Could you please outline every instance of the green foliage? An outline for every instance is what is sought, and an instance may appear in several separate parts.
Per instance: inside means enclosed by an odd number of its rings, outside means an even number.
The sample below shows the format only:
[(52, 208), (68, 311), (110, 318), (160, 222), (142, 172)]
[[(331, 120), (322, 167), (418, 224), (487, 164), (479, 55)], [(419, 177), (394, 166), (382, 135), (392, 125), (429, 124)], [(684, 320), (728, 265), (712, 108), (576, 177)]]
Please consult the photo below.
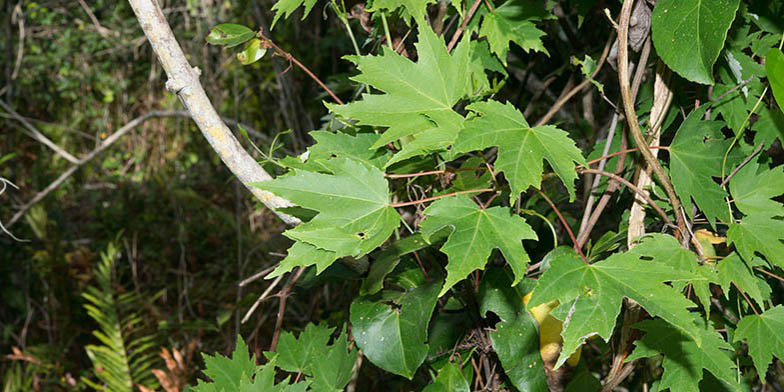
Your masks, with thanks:
[(744, 316), (737, 325), (737, 330), (734, 337), (734, 341), (746, 340), (748, 344), (750, 353), (760, 379), (764, 381), (766, 377), (767, 369), (771, 362), (773, 355), (780, 359), (784, 358), (784, 341), (780, 332), (784, 327), (784, 306), (778, 305), (767, 310), (763, 313)]
[(86, 378), (82, 380), (93, 388), (117, 392), (133, 391), (138, 384), (152, 389), (157, 387), (157, 383), (150, 370), (157, 362), (155, 334), (145, 334), (143, 318), (136, 310), (142, 302), (138, 293), (132, 292), (119, 293), (116, 288), (118, 284), (115, 271), (115, 263), (120, 255), (114, 244), (110, 243), (105, 252), (101, 254), (101, 261), (97, 266), (95, 272), (96, 286), (88, 286), (82, 296), (88, 301), (83, 305), (89, 316), (98, 323), (100, 329), (92, 332), (102, 345), (86, 345), (85, 349), (94, 367), (94, 375), (101, 383), (96, 383)]
[(510, 42), (514, 42), (525, 50), (548, 53), (540, 38), (546, 34), (537, 28), (535, 23), (551, 16), (549, 12), (542, 6), (541, 2), (530, 0), (508, 0), (499, 6), (492, 12), (486, 13), (482, 19), (479, 35), (487, 37), (491, 50), (501, 61), (505, 66), (507, 62), (507, 54)]
[(556, 367), (561, 366), (566, 360), (583, 342), (585, 338), (595, 334), (608, 341), (612, 333), (623, 298), (633, 299), (650, 314), (664, 319), (700, 346), (702, 337), (700, 331), (692, 321), (688, 309), (692, 304), (675, 290), (662, 282), (701, 279), (694, 274), (676, 270), (658, 260), (648, 261), (633, 253), (617, 253), (602, 261), (592, 264), (583, 263), (573, 252), (561, 252), (550, 260), (550, 268), (538, 282), (529, 304), (530, 308), (557, 299), (561, 304), (560, 308), (568, 308), (569, 321), (565, 323), (562, 334), (564, 342)]
[(565, 132), (552, 126), (530, 127), (519, 111), (511, 103), (504, 104), (490, 100), (486, 102), (474, 103), (466, 108), (477, 113), (479, 117), (467, 122), (455, 144), (455, 150), (462, 152), (468, 152), (493, 146), (499, 146), (498, 158), (495, 167), (507, 176), (512, 190), (510, 198), (515, 199), (519, 193), (527, 190), (530, 185), (539, 189), (543, 170), (542, 162), (545, 158), (565, 184), (572, 200), (575, 196), (573, 184), (577, 177), (574, 162), (585, 165), (585, 159)]
[(363, 94), (363, 100), (343, 105), (326, 104), (328, 108), (337, 115), (352, 119), (359, 125), (388, 127), (372, 147), (377, 148), (402, 139), (406, 140), (398, 152), (386, 163), (386, 167), (403, 160), (427, 153), (446, 150), (454, 141), (465, 118), (452, 109), (469, 91), (469, 79), (466, 72), (470, 58), (468, 40), (464, 39), (458, 44), (452, 53), (448, 53), (442, 40), (426, 25), (420, 27), (419, 41), (416, 45), (419, 60), (415, 63), (385, 47), (381, 56), (350, 56), (346, 58), (355, 64), (361, 73), (351, 79), (357, 82), (364, 83), (384, 92), (386, 94)]
[(449, 259), (446, 281), (438, 296), (444, 295), (453, 285), (462, 280), (475, 270), (483, 269), (493, 248), (499, 248), (515, 274), (513, 285), (520, 281), (525, 274), (525, 269), (530, 260), (522, 246), (522, 239), (537, 240), (536, 234), (521, 217), (513, 215), (510, 209), (505, 207), (494, 207), (485, 209), (477, 205), (466, 196), (460, 195), (454, 197), (441, 199), (430, 205), (423, 213), (427, 216), (419, 227), (426, 241), (435, 233), (447, 227), (451, 232), (447, 240), (440, 249)]
[[(285, 235), (297, 242), (299, 250), (324, 255), (321, 263), (316, 263), (325, 267), (332, 261), (338, 258), (347, 256), (358, 257), (365, 255), (382, 244), (399, 224), (399, 215), (390, 205), (387, 182), (381, 170), (347, 158), (336, 158), (317, 162), (322, 169), (332, 173), (327, 174), (295, 168), (292, 175), (279, 178), (273, 181), (261, 182), (254, 185), (264, 190), (270, 191), (288, 199), (302, 207), (320, 212), (308, 222), (286, 231)], [(286, 272), (294, 265), (309, 265), (311, 259), (302, 254), (302, 258), (287, 263), (285, 269), (278, 268), (270, 277), (276, 276)]]
[[(297, 338), (290, 332), (282, 332), (276, 351), (263, 353), (269, 360), (265, 365), (256, 365), (255, 355), (249, 355), (248, 348), (243, 339), (238, 335), (236, 346), (231, 358), (217, 354), (213, 356), (203, 354), (205, 365), (204, 374), (210, 378), (209, 382), (201, 381), (194, 387), (189, 388), (194, 392), (231, 391), (247, 392), (256, 391), (300, 392), (308, 390), (319, 392), (330, 392), (343, 390), (350, 380), (353, 373), (353, 368), (357, 355), (356, 350), (348, 349), (346, 334), (341, 332), (331, 345), (327, 343), (334, 329), (319, 325), (309, 324)], [(275, 384), (276, 374), (275, 369), (304, 374), (304, 380), (290, 383), (290, 376)]]
[(520, 391), (540, 391), (547, 390), (546, 378), (542, 359), (539, 352), (539, 335), (536, 322), (530, 313), (525, 310), (523, 299), (523, 283), (512, 287), (510, 278), (505, 271), (498, 268), (488, 269), (479, 291), (480, 313), (485, 317), (489, 311), (501, 318), (495, 326), (495, 330), (489, 333), (493, 347), (510, 382)]
[(392, 373), (411, 379), (424, 360), (429, 348), (427, 342), (428, 325), (436, 303), (440, 282), (424, 282), (419, 271), (413, 270), (407, 273), (414, 278), (410, 281), (402, 280), (406, 292), (388, 290), (372, 296), (356, 298), (351, 304), (350, 314), (354, 339), (366, 357), (379, 367)]
[(776, 100), (780, 108), (784, 108), (784, 55), (780, 49), (771, 49), (766, 56), (765, 70)]
[(626, 361), (649, 357), (659, 354), (664, 354), (663, 365), (664, 371), (659, 386), (660, 390), (668, 389), (673, 392), (683, 392), (700, 390), (698, 386), (703, 374), (703, 369), (707, 370), (724, 383), (731, 390), (741, 390), (737, 383), (735, 365), (728, 353), (732, 348), (716, 330), (709, 325), (699, 322), (700, 326), (696, 331), (699, 335), (701, 344), (696, 344), (694, 340), (686, 336), (680, 331), (662, 320), (648, 320), (639, 323), (634, 327), (646, 332), (645, 336), (636, 342), (636, 348)]
[(684, 78), (701, 84), (714, 84), (713, 67), (723, 46), (739, 5), (739, 0), (697, 0), (693, 1), (661, 0), (654, 9), (651, 21), (653, 40), (657, 52), (668, 66)]

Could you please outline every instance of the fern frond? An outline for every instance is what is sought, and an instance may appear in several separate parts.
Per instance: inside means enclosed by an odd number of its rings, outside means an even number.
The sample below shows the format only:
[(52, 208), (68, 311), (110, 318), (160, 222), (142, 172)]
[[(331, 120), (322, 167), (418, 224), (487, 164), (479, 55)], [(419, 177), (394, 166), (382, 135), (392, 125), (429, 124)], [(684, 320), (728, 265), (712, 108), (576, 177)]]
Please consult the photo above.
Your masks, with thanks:
[(93, 335), (100, 341), (102, 345), (87, 345), (85, 349), (94, 366), (94, 373), (100, 384), (83, 377), (83, 381), (92, 388), (114, 392), (131, 392), (136, 384), (152, 389), (158, 388), (157, 382), (150, 370), (158, 361), (154, 351), (156, 335), (144, 334), (143, 318), (134, 310), (139, 308), (141, 297), (135, 292), (116, 293), (114, 287), (116, 283), (114, 265), (119, 253), (112, 243), (101, 256), (101, 260), (95, 268), (95, 278), (97, 286), (87, 287), (82, 296), (87, 302), (83, 305), (89, 316), (97, 322), (100, 329), (93, 331)]

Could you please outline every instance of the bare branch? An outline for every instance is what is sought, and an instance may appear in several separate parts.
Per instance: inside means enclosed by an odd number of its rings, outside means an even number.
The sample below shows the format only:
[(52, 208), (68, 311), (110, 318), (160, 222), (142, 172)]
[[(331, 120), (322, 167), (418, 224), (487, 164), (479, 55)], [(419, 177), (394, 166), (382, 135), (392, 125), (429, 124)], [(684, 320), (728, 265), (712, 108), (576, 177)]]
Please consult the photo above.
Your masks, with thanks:
[(71, 163), (77, 164), (79, 160), (71, 154), (64, 150), (45, 136), (45, 135), (38, 130), (23, 117), (11, 108), (8, 104), (1, 100), (0, 101), (0, 106), (6, 111), (15, 119), (20, 122), (29, 133), (29, 136), (45, 145)]

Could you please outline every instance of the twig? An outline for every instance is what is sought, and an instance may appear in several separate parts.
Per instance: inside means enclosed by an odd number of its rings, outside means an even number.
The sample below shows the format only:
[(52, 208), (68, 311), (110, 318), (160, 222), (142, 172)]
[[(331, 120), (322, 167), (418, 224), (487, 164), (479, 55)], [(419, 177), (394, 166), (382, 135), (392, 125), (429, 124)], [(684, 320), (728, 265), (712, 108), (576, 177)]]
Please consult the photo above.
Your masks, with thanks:
[(721, 182), (720, 187), (724, 187), (738, 171), (739, 171), (752, 160), (757, 155), (762, 151), (764, 144), (759, 144), (752, 153), (741, 162), (737, 167), (733, 169), (725, 179)]
[[(588, 198), (585, 205), (583, 215), (578, 233), (578, 239), (584, 231), (591, 214), (595, 200), (595, 196), (594, 194), (600, 182), (600, 176), (594, 176), (589, 192)], [(602, 157), (598, 158), (599, 165), (598, 170), (603, 170), (607, 161), (606, 155), (607, 156), (613, 140), (617, 126), (619, 115), (616, 110), (613, 114), (602, 153)]]
[(95, 15), (89, 7), (84, 0), (77, 0), (83, 9), (88, 15), (91, 20), (97, 31), (103, 38), (107, 38), (107, 37), (111, 31), (100, 24), (100, 23)]
[(323, 89), (327, 92), (334, 101), (343, 106), (344, 102), (336, 96), (332, 90), (328, 87), (312, 72), (304, 65), (295, 58), (295, 57), (278, 46), (270, 39), (263, 35), (263, 34), (260, 30), (257, 35), (263, 40), (262, 45), (273, 48), (276, 52), (278, 54), (294, 64), (303, 71)]
[(586, 79), (560, 98), (536, 124), (535, 126), (540, 126), (546, 124), (560, 109), (568, 101), (576, 94), (590, 84), (591, 80), (595, 78), (595, 77), (602, 68), (606, 61), (606, 59), (615, 37), (612, 33), (605, 45), (601, 56), (593, 73)]
[(573, 246), (576, 251), (580, 256), (582, 260), (585, 264), (589, 264), (586, 257), (582, 251), (570, 227), (555, 204), (553, 203), (545, 193), (540, 190), (537, 190), (538, 192), (545, 200), (550, 206), (556, 214), (573, 242)]
[(591, 173), (605, 176), (624, 185), (633, 191), (645, 200), (663, 219), (665, 223), (673, 227), (676, 227), (663, 210), (656, 204), (655, 204), (648, 194), (624, 178), (612, 173), (595, 169), (587, 169), (583, 168), (578, 170), (579, 172), (586, 173)]
[(79, 160), (71, 154), (64, 150), (48, 138), (31, 124), (27, 120), (14, 110), (4, 101), (0, 99), (0, 106), (14, 118), (18, 121), (30, 132), (29, 136), (45, 145), (68, 161), (75, 164), (79, 162)]
[(620, 16), (618, 35), (618, 64), (620, 89), (627, 121), (632, 135), (646, 162), (652, 169), (659, 179), (667, 194), (676, 216), (677, 226), (682, 237), (681, 242), (683, 246), (689, 242), (688, 234), (685, 228), (685, 219), (680, 208), (680, 201), (677, 196), (670, 180), (661, 165), (648, 147), (639, 125), (632, 97), (629, 78), (628, 39), (628, 30), (631, 10), (634, 0), (624, 0)]
[(732, 284), (741, 294), (748, 304), (749, 306), (755, 314), (755, 315), (759, 315), (759, 313), (754, 306), (752, 302), (748, 297), (744, 291), (733, 282), (732, 283)]
[(278, 295), (279, 297), (279, 306), (276, 323), (271, 342), (269, 351), (275, 351), (277, 345), (285, 311), (287, 299), (294, 285), (306, 269), (302, 267), (298, 267), (298, 270), (294, 273)]
[(463, 33), (467, 25), (482, 2), (482, 0), (475, 0), (468, 13), (459, 27), (455, 32), (452, 37), (447, 47), (447, 52), (451, 52), (451, 51), (457, 43), (460, 37)]
[[(620, 155), (624, 155), (631, 152), (637, 152), (640, 150), (637, 148), (632, 148), (628, 149), (623, 149), (617, 152), (611, 153), (601, 157), (592, 160), (587, 162), (590, 165), (601, 161), (607, 159)], [(649, 148), (654, 149), (658, 149), (669, 150), (669, 146), (649, 146)], [(582, 167), (581, 165), (577, 167)]]
[(269, 294), (278, 284), (282, 279), (284, 275), (280, 275), (275, 279), (259, 297), (249, 309), (244, 316), (240, 322), (244, 324), (250, 317), (259, 305), (267, 298)]
[[(584, 246), (590, 236), (591, 231), (595, 226), (609, 202), (613, 192), (621, 186), (616, 182), (611, 182), (607, 187), (592, 213), (585, 231), (578, 237), (578, 243), (581, 248)], [(625, 163), (627, 154), (622, 154), (617, 162), (615, 173), (618, 174), (622, 173)], [(623, 151), (627, 146), (627, 138), (625, 137), (625, 133), (622, 133), (621, 148)]]
[(755, 267), (754, 269), (780, 281), (784, 282), (784, 278), (781, 277), (763, 269), (759, 267)]
[(435, 196), (423, 199), (405, 202), (395, 203), (389, 204), (390, 207), (401, 207), (420, 204), (436, 200), (443, 198), (455, 196), (460, 194), (473, 193), (478, 193), (494, 191), (494, 189), (490, 188), (482, 188), (484, 189), (465, 190), (437, 196)]
[(749, 83), (753, 80), (754, 76), (750, 76), (748, 79), (741, 81), (741, 82), (718, 97), (710, 99), (710, 102), (719, 102), (726, 97), (744, 86)]
[[(0, 176), (0, 183), (2, 183), (2, 189), (0, 189), (0, 196), (4, 193), (8, 185), (15, 189), (19, 189), (15, 184), (8, 180)], [(18, 242), (28, 242), (31, 240), (23, 240), (18, 238), (5, 228), (5, 227), (0, 220), (0, 230), (9, 236), (13, 239)]]
[(238, 285), (239, 287), (243, 287), (256, 280), (262, 278), (271, 272), (276, 266), (270, 266), (241, 281)]
[(103, 151), (128, 132), (150, 118), (157, 117), (162, 112), (153, 111), (138, 117), (128, 123), (107, 138), (95, 149), (89, 153), (64, 172), (55, 180), (51, 183), (43, 190), (36, 194), (29, 202), (24, 205), (16, 212), (8, 223), (9, 228), (20, 218), (21, 218), (28, 209), (41, 200), (54, 190), (83, 165), (91, 160), (96, 156)]

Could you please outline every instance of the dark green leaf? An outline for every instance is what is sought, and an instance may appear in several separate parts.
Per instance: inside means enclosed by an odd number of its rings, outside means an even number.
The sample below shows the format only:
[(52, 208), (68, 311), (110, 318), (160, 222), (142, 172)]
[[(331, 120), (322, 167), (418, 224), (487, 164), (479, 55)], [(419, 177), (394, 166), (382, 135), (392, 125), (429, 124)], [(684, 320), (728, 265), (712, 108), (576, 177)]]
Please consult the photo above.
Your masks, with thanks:
[(734, 340), (736, 342), (746, 339), (749, 349), (749, 353), (752, 358), (760, 379), (764, 384), (766, 377), (767, 369), (771, 362), (774, 355), (781, 360), (784, 359), (784, 335), (781, 334), (784, 329), (784, 306), (778, 305), (758, 315), (748, 315), (743, 317), (738, 324)]
[(735, 365), (726, 352), (733, 349), (713, 327), (697, 320), (701, 325), (697, 330), (703, 343), (699, 346), (680, 331), (662, 320), (646, 320), (635, 325), (635, 328), (645, 331), (646, 335), (635, 343), (635, 351), (626, 359), (629, 361), (640, 358), (644, 358), (659, 354), (664, 354), (663, 366), (664, 370), (658, 390), (668, 389), (672, 392), (682, 392), (699, 391), (698, 385), (703, 376), (703, 369), (707, 370), (719, 379), (730, 385), (734, 385), (736, 390), (741, 390), (737, 386)]
[(561, 305), (557, 310), (565, 307), (571, 316), (564, 323), (562, 335), (564, 342), (556, 367), (560, 367), (588, 336), (598, 335), (608, 342), (624, 297), (636, 300), (650, 315), (661, 317), (686, 334), (700, 344), (701, 334), (687, 309), (694, 305), (678, 291), (662, 282), (675, 281), (693, 281), (701, 278), (693, 274), (676, 270), (660, 262), (646, 261), (631, 253), (617, 253), (602, 261), (589, 265), (582, 262), (575, 252), (563, 253), (550, 261), (550, 267), (538, 282), (528, 306), (534, 307), (557, 299)]
[(652, 36), (656, 52), (669, 67), (688, 80), (704, 84), (713, 84), (713, 66), (719, 55), (739, 5), (739, 0), (659, 0), (654, 9), (651, 20)]
[(486, 102), (478, 102), (466, 107), (480, 115), (466, 123), (455, 144), (455, 149), (460, 152), (468, 152), (498, 145), (498, 156), (495, 166), (496, 170), (504, 173), (512, 189), (510, 197), (513, 201), (522, 192), (533, 186), (539, 189), (543, 170), (543, 162), (544, 158), (563, 181), (569, 193), (571, 201), (575, 198), (574, 183), (577, 177), (575, 163), (586, 165), (584, 158), (567, 133), (553, 126), (543, 126), (531, 128), (521, 113), (510, 103), (503, 104), (496, 101), (490, 100)]
[(227, 48), (231, 48), (239, 45), (251, 39), (255, 36), (255, 32), (243, 25), (235, 24), (219, 24), (212, 29), (206, 39), (208, 43), (216, 45), (223, 45)]
[(766, 215), (750, 215), (743, 218), (742, 222), (731, 224), (727, 234), (728, 244), (734, 244), (739, 253), (745, 260), (749, 261), (753, 259), (755, 252), (758, 252), (766, 257), (769, 262), (778, 266), (784, 268), (784, 244), (781, 239), (784, 239), (784, 221), (780, 220), (774, 219)]
[(448, 258), (446, 282), (438, 296), (443, 295), (455, 284), (463, 279), (476, 269), (483, 269), (493, 249), (499, 249), (516, 275), (515, 284), (524, 276), (529, 259), (522, 245), (522, 239), (537, 239), (536, 234), (521, 217), (514, 215), (509, 207), (496, 207), (483, 209), (463, 194), (438, 200), (423, 211), (426, 217), (419, 228), (425, 240), (430, 241), (433, 235), (446, 227), (452, 230), (447, 241), (440, 249)]
[(523, 294), (519, 284), (513, 288), (511, 284), (512, 280), (505, 271), (499, 268), (490, 268), (486, 273), (480, 286), (479, 299), (480, 313), (486, 316), (488, 312), (493, 312), (502, 320), (495, 325), (495, 330), (490, 332), (490, 337), (495, 351), (509, 380), (518, 390), (534, 392), (548, 390), (544, 366), (539, 349), (540, 342), (537, 324), (529, 312), (524, 309)]
[(767, 76), (777, 102), (780, 108), (784, 108), (784, 55), (779, 49), (775, 48), (769, 51), (766, 57), (765, 67)]
[(706, 121), (702, 119), (704, 113), (706, 109), (703, 107), (692, 112), (679, 128), (671, 145), (669, 151), (671, 159), (670, 170), (673, 185), (684, 206), (685, 211), (691, 216), (692, 198), (711, 224), (715, 225), (716, 218), (726, 223), (730, 221), (729, 211), (724, 199), (727, 194), (712, 177), (721, 177), (721, 158), (729, 147), (730, 141), (724, 139), (721, 130), (723, 123), (716, 121)]
[(399, 301), (399, 307), (387, 303), (378, 295), (371, 297), (360, 297), (351, 302), (350, 317), (354, 339), (367, 358), (376, 365), (385, 370), (411, 379), (424, 360), (428, 352), (427, 337), (428, 325), (436, 303), (440, 282), (432, 282), (404, 292)]

